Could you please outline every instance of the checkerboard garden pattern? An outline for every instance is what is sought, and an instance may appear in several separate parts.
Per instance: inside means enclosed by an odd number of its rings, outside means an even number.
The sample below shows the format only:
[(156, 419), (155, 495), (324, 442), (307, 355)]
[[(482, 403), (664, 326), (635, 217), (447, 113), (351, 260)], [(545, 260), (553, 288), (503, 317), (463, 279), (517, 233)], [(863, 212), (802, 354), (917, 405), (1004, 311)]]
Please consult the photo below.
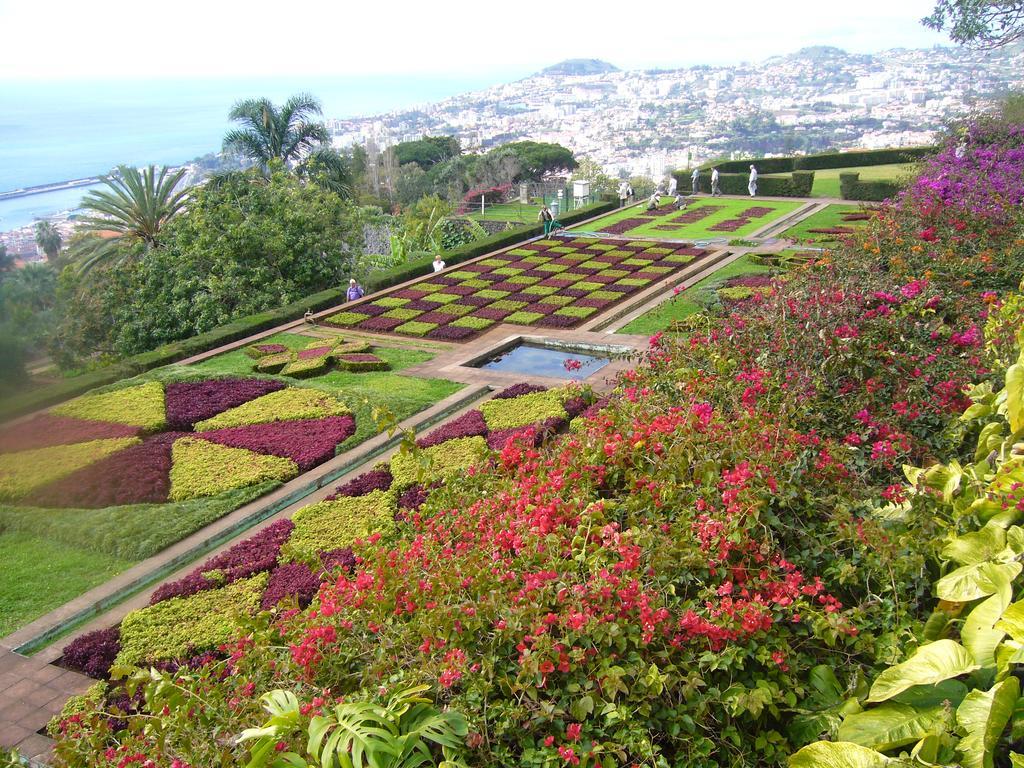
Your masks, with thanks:
[(327, 324), (349, 329), (459, 342), (471, 339), (497, 323), (563, 329), (574, 328), (597, 313), (708, 255), (708, 251), (685, 244), (644, 240), (548, 238), (523, 244), (485, 259), (430, 277), (372, 300), (355, 304), (325, 319)]

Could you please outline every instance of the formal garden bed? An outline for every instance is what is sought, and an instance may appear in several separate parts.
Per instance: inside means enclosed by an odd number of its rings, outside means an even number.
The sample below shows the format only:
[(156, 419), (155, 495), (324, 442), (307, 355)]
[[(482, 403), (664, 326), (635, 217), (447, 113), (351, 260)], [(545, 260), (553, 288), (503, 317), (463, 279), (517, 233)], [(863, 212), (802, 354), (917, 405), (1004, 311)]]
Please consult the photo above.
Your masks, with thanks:
[(682, 244), (665, 244), (654, 241), (578, 238), (551, 238), (533, 241), (484, 259), (428, 278), (369, 301), (347, 306), (323, 322), (341, 328), (460, 342), (471, 339), (498, 323), (544, 328), (572, 328), (707, 255), (707, 251)]
[(746, 199), (698, 197), (681, 211), (669, 203), (672, 198), (663, 198), (662, 208), (648, 213), (643, 206), (635, 206), (615, 212), (578, 228), (590, 232), (613, 233), (633, 237), (644, 237), (679, 240), (693, 240), (740, 237), (747, 235), (800, 208), (803, 203), (786, 201), (769, 201), (756, 198)]
[[(355, 372), (335, 370), (301, 383), (287, 376), (254, 375), (247, 350), (237, 350), (192, 366), (169, 366), (59, 405), (42, 415), (0, 431), (0, 554), (22, 568), (4, 568), (0, 580), (0, 634), (5, 634), (266, 493), (379, 432), (374, 408), (401, 420), (457, 391), (462, 385), (442, 380), (413, 378), (378, 370)], [(387, 349), (379, 353), (397, 369), (429, 360), (429, 353)], [(268, 345), (300, 350), (310, 344), (310, 337), (282, 333), (266, 341)]]
[(874, 214), (868, 209), (861, 206), (833, 204), (829, 205), (784, 231), (779, 237), (803, 243), (833, 245), (838, 242), (849, 238), (864, 229), (866, 224)]
[(153, 593), (149, 608), (130, 613), (116, 630), (103, 630), (84, 635), (64, 649), (64, 665), (105, 680), (110, 665), (184, 661), (199, 654), (214, 653), (232, 635), (233, 613), (272, 609), (279, 604), (307, 606), (324, 580), (350, 570), (358, 561), (357, 551), (365, 540), (393, 536), (435, 490), (479, 464), (487, 464), (490, 450), (501, 452), (510, 441), (532, 447), (595, 405), (593, 395), (577, 386), (549, 390), (536, 385), (520, 384), (503, 390), (482, 405), (426, 433), (385, 462), (336, 488), (325, 500), (300, 509), (289, 519), (282, 519), (199, 566), (182, 579), (164, 584)]

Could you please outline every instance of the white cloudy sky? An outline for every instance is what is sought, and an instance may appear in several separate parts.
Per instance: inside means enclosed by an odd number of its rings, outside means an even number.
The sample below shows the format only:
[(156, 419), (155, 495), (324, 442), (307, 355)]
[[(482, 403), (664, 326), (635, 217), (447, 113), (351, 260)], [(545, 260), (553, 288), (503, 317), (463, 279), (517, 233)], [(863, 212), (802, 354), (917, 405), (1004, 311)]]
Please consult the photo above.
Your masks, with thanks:
[(861, 53), (894, 47), (921, 47), (946, 42), (946, 37), (922, 28), (918, 20), (930, 11), (934, 0), (667, 0), (566, 2), (515, 2), (487, 0), (311, 0), (287, 3), (258, 0), (0, 0), (0, 79), (76, 79), (80, 78), (378, 74), (475, 75), (526, 73), (568, 57), (599, 57), (624, 68), (667, 67), (755, 60), (814, 44), (830, 44)]

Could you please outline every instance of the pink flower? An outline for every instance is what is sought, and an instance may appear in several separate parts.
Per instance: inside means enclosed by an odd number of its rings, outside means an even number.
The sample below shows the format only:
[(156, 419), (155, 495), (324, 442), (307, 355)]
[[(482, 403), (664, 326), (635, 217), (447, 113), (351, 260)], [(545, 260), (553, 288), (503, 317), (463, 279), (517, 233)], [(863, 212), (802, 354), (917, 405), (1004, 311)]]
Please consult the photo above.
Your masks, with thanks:
[(578, 723), (572, 723), (566, 727), (566, 738), (571, 741), (576, 741), (579, 739), (581, 731), (581, 725)]

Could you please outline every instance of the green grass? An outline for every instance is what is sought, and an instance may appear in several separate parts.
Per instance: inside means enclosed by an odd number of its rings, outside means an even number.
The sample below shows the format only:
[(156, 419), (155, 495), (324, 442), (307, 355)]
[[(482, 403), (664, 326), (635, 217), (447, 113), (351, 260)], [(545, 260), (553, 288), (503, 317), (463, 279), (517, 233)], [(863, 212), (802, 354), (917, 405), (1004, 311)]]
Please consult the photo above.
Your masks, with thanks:
[[(668, 223), (682, 212), (673, 211), (627, 232), (624, 236), (679, 240), (733, 239), (749, 234), (798, 209), (804, 203), (796, 201), (770, 201), (758, 198), (735, 199), (731, 198), (700, 198), (685, 210), (695, 210), (708, 205), (721, 206), (715, 213), (699, 221), (676, 230), (657, 230), (655, 226)], [(755, 206), (773, 209), (771, 214), (751, 220), (750, 224), (731, 232), (714, 232), (710, 228), (725, 220), (735, 218), (738, 213)], [(580, 226), (583, 231), (598, 232), (607, 226), (623, 219), (645, 215), (646, 203), (617, 211), (596, 221)], [(662, 198), (663, 205), (670, 202), (671, 198)]]
[(103, 553), (91, 551), (23, 533), (6, 531), (0, 534), (0, 562), (4, 563), (0, 571), (0, 638), (129, 568), (133, 563)]
[(837, 227), (842, 227), (858, 229), (866, 223), (861, 221), (843, 222), (842, 215), (849, 213), (858, 213), (862, 209), (856, 205), (846, 205), (832, 204), (786, 230), (779, 237), (802, 242), (822, 243), (835, 242), (844, 236), (810, 232), (811, 229), (825, 229)]
[(525, 223), (536, 223), (540, 209), (540, 205), (525, 205), (517, 202), (497, 204), (486, 207), (484, 214), (480, 214), (478, 203), (474, 213), (470, 213), (467, 217), (477, 220), (508, 221), (513, 221)]
[(754, 263), (749, 255), (745, 255), (730, 264), (720, 269), (684, 291), (635, 319), (616, 332), (622, 334), (652, 335), (669, 327), (671, 323), (702, 311), (711, 298), (713, 291), (728, 279), (742, 275), (770, 273), (778, 270)]
[[(812, 197), (840, 198), (839, 174), (850, 172), (859, 173), (861, 181), (901, 181), (911, 176), (917, 169), (917, 164), (909, 163), (907, 164), (893, 164), (835, 169), (819, 169), (814, 171), (815, 177), (812, 189)], [(790, 174), (765, 174), (765, 176), (787, 176)]]

